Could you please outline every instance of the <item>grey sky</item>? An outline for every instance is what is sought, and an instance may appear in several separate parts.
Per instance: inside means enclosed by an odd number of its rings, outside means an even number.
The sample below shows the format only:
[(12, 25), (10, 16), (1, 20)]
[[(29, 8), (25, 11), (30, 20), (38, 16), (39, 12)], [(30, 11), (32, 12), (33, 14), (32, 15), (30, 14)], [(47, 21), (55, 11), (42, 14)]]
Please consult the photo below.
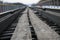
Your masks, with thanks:
[(2, 0), (5, 2), (18, 2), (26, 4), (30, 4), (37, 3), (41, 0)]

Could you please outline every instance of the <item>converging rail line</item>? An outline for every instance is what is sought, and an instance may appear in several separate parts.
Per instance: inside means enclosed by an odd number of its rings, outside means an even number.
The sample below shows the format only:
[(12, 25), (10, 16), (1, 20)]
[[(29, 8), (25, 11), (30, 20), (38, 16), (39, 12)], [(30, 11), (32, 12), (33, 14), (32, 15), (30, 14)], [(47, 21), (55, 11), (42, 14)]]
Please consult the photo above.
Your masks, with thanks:
[(48, 25), (42, 21), (42, 20), (38, 18), (38, 15), (37, 17), (35, 13), (34, 15), (35, 12), (29, 8), (26, 8), (25, 12), (24, 10), (22, 17), (21, 15), (21, 19), (20, 17), (19, 20), (14, 33), (13, 32), (13, 37), (12, 35), (11, 40), (60, 40), (60, 36), (53, 30), (48, 26), (50, 25)]
[(32, 40), (38, 40), (38, 39), (33, 26), (30, 19), (29, 13), (29, 9), (28, 8), (27, 15), (29, 24), (31, 33)]
[[(28, 7), (27, 8), (23, 8), (15, 11), (6, 13), (7, 14), (2, 14), (2, 17), (0, 14), (0, 40), (60, 40), (60, 35), (52, 29), (51, 29), (50, 25), (51, 26), (48, 22), (45, 21), (48, 19), (43, 18), (41, 15), (40, 16), (38, 11), (34, 11)], [(49, 25), (48, 26), (48, 24), (49, 24)], [(52, 23), (52, 25), (53, 25), (53, 24)]]

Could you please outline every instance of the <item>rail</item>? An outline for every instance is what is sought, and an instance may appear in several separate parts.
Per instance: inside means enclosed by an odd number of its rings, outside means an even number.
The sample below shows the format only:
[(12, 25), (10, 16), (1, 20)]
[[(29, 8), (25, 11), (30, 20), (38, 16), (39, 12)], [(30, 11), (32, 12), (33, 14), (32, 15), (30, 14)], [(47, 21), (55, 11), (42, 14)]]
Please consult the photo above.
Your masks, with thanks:
[(18, 9), (13, 10), (6, 12), (3, 13), (5, 14), (0, 15), (0, 34), (13, 22), (18, 16), (18, 15), (23, 13), (21, 13), (25, 8), (20, 9), (22, 10)]

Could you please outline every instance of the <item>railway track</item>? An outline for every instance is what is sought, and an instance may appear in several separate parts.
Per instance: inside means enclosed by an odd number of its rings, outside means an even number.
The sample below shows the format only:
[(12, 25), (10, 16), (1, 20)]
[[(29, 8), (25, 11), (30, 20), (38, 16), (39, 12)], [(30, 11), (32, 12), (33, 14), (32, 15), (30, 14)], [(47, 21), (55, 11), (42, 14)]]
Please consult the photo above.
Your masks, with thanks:
[(15, 10), (17, 11), (8, 12), (4, 14), (0, 15), (0, 40), (10, 40), (16, 27), (18, 22), (19, 16), (20, 18), (23, 13), (20, 13), (26, 9), (24, 7), (23, 9), (19, 10), (21, 9)]
[(23, 16), (22, 14), (21, 19), (20, 17), (17, 25), (17, 29), (16, 27), (14, 34), (11, 39), (12, 40), (20, 40), (18, 39), (23, 40), (60, 40), (59, 36), (60, 37), (54, 30), (53, 30), (45, 23), (41, 20), (43, 19), (39, 19), (36, 15), (35, 13), (34, 15), (34, 11), (29, 8), (26, 8), (25, 12), (23, 12)]
[[(17, 12), (14, 12), (15, 15), (14, 15), (14, 17), (13, 16), (11, 17), (12, 18), (11, 20), (13, 19), (13, 21), (10, 23), (8, 21), (9, 25), (0, 33), (0, 40), (60, 40), (60, 38), (59, 38), (60, 36), (53, 30), (49, 27), (49, 25), (48, 25), (50, 23), (46, 24), (46, 21), (45, 21), (46, 19), (42, 18), (40, 15), (39, 18), (38, 17), (39, 14), (36, 15), (35, 12), (29, 8), (26, 8), (26, 10), (24, 12), (20, 13), (20, 11), (18, 11), (18, 13)], [(51, 24), (55, 26), (55, 24)], [(10, 13), (9, 15), (11, 15)], [(13, 18), (15, 18), (14, 20)], [(37, 12), (37, 13), (39, 13)], [(22, 15), (22, 14), (24, 14)], [(15, 16), (17, 16), (15, 17)], [(39, 18), (41, 18), (39, 19)], [(20, 13), (20, 14), (19, 13)], [(17, 14), (18, 14), (18, 15)], [(4, 17), (4, 16), (3, 16)], [(8, 19), (7, 19), (8, 20)], [(5, 22), (5, 21), (4, 21)], [(2, 22), (3, 23), (3, 22)], [(51, 25), (50, 25), (51, 26)], [(4, 26), (3, 27), (4, 27)], [(1, 28), (2, 28), (2, 27)]]
[(0, 40), (10, 40), (12, 35), (13, 35), (13, 33), (16, 27), (18, 21), (18, 17), (15, 21), (14, 19), (14, 22), (7, 28), (2, 32), (0, 36)]
[[(60, 14), (59, 14), (59, 10), (55, 10), (55, 9), (46, 9), (44, 12), (42, 9), (37, 9), (37, 10), (33, 9), (34, 10), (38, 12), (35, 13), (43, 21), (52, 28), (51, 29), (52, 29), (55, 31), (60, 35), (60, 22), (59, 19), (60, 19)], [(56, 13), (55, 11), (57, 11)], [(38, 11), (37, 10), (38, 10)], [(50, 11), (49, 11), (50, 10)]]
[(38, 40), (37, 36), (35, 32), (35, 30), (31, 22), (29, 15), (29, 11), (28, 9), (27, 14), (28, 20), (30, 28), (32, 40)]
[(52, 28), (50, 29), (53, 29), (55, 31), (60, 35), (60, 26), (55, 23), (52, 21), (49, 20), (51, 19), (45, 18), (41, 15), (39, 15), (39, 12), (34, 13), (43, 21), (48, 25)]

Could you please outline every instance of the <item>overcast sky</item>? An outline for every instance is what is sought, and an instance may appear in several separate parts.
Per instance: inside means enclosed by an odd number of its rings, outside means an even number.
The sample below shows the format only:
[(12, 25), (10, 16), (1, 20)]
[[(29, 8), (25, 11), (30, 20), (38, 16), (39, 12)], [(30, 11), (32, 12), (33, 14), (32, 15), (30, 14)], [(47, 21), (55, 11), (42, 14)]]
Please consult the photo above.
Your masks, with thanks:
[(2, 0), (5, 2), (18, 2), (26, 4), (30, 4), (37, 3), (41, 0)]

